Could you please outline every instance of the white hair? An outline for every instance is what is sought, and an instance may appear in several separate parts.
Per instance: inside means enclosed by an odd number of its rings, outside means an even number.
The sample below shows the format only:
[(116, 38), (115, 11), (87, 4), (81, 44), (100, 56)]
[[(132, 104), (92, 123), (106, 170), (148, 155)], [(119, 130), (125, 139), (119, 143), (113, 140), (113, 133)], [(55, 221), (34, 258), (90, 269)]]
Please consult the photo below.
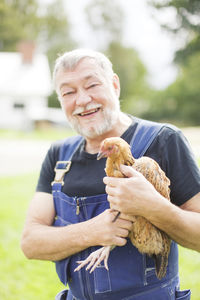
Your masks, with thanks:
[(79, 48), (81, 49), (76, 49), (69, 52), (65, 52), (64, 54), (57, 58), (54, 69), (53, 74), (53, 82), (55, 90), (56, 88), (56, 75), (57, 73), (60, 69), (69, 70), (69, 71), (74, 70), (80, 61), (85, 58), (89, 58), (94, 59), (94, 60), (103, 70), (108, 78), (112, 78), (113, 74), (114, 74), (111, 61), (106, 57), (103, 53), (89, 49)]

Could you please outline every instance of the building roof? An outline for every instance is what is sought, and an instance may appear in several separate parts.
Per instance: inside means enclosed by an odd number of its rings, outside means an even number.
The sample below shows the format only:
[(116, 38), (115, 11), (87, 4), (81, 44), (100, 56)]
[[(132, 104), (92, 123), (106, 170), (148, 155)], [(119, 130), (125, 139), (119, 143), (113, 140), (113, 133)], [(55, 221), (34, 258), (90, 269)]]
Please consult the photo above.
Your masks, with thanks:
[(15, 52), (0, 52), (0, 97), (4, 96), (9, 97), (24, 97), (22, 98), (31, 97), (46, 97), (50, 94), (52, 90), (51, 77), (49, 66), (47, 58), (44, 54), (34, 54), (31, 62), (27, 63), (23, 62), (21, 53)]

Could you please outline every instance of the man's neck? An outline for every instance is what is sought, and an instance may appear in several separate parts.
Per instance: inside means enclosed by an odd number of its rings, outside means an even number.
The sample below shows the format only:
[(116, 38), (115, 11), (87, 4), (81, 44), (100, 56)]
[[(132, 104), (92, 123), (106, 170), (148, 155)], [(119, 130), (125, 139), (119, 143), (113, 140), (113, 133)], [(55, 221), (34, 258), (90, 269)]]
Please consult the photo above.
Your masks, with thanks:
[(126, 114), (122, 113), (120, 113), (118, 121), (116, 123), (111, 130), (101, 135), (94, 138), (86, 138), (86, 140), (85, 151), (92, 154), (98, 153), (100, 146), (101, 142), (106, 138), (117, 136), (120, 137), (128, 128), (131, 125), (132, 121)]

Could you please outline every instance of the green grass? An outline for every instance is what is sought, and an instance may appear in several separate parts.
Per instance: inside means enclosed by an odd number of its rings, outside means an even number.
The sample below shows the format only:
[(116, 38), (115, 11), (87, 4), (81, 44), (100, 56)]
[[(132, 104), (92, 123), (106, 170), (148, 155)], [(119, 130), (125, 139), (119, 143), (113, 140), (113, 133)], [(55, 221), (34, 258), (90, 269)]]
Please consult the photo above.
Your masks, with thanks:
[[(5, 300), (33, 300), (38, 299), (47, 300), (54, 299), (55, 295), (64, 287), (59, 281), (55, 271), (54, 264), (50, 262), (36, 261), (27, 260), (21, 252), (19, 243), (28, 204), (34, 192), (38, 174), (29, 174), (27, 175), (21, 175), (16, 177), (0, 178), (0, 197), (1, 201), (0, 214), (0, 234), (1, 238), (0, 249), (0, 299)], [(180, 266), (181, 288), (184, 289), (191, 288), (192, 292), (192, 300), (200, 300), (199, 272), (200, 268), (200, 254), (196, 252), (180, 247)]]
[(192, 295), (191, 299), (194, 300), (200, 300), (200, 253), (199, 253), (195, 251), (183, 248), (179, 246), (179, 265), (180, 275), (181, 289), (191, 289), (192, 293)]
[(65, 128), (47, 127), (43, 127), (45, 128), (36, 129), (32, 131), (9, 130), (5, 129), (0, 129), (0, 138), (2, 139), (6, 139), (10, 140), (15, 139), (34, 140), (57, 140), (62, 139), (68, 136), (72, 136), (76, 133), (69, 128)]
[(1, 201), (0, 216), (0, 234), (1, 238), (0, 249), (0, 299), (5, 300), (32, 300), (38, 299), (47, 300), (54, 299), (56, 294), (65, 287), (58, 281), (53, 262), (28, 260), (25, 258), (20, 248), (20, 238), (29, 201), (33, 194), (38, 174), (32, 174), (23, 176), (4, 178), (0, 178), (0, 197)]

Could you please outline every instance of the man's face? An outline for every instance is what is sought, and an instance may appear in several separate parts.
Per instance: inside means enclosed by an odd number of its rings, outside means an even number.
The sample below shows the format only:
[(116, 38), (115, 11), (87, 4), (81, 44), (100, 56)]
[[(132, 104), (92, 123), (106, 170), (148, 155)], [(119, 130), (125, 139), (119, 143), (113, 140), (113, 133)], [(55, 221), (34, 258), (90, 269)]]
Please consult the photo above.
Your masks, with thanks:
[(80, 134), (87, 138), (94, 138), (110, 131), (115, 124), (119, 115), (119, 99), (120, 87), (117, 75), (113, 75), (113, 78), (108, 79), (101, 67), (97, 65), (93, 59), (87, 58), (81, 60), (73, 71), (59, 70), (56, 76), (56, 80), (57, 90), (60, 95), (61, 105), (71, 126)]

